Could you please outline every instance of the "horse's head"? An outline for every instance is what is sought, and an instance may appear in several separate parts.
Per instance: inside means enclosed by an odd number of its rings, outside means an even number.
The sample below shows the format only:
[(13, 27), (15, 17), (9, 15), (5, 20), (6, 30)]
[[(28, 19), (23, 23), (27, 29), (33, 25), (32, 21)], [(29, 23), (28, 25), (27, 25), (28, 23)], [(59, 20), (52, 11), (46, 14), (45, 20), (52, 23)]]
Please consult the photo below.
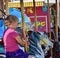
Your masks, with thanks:
[(53, 47), (53, 43), (51, 41), (45, 33), (39, 33), (41, 34), (40, 37), (41, 41), (40, 39), (40, 44), (44, 46), (46, 51), (47, 50), (48, 50)]

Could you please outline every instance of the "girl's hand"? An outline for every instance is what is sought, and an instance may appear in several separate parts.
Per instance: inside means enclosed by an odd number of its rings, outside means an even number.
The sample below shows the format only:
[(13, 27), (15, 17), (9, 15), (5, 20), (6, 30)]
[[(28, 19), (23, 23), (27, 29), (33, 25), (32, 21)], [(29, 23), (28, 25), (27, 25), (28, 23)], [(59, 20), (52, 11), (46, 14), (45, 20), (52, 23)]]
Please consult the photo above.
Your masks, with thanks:
[(29, 40), (27, 43), (28, 47), (30, 44)]
[(24, 39), (25, 43), (27, 43), (28, 47), (30, 44), (30, 43), (28, 39), (30, 37), (25, 37), (25, 41)]

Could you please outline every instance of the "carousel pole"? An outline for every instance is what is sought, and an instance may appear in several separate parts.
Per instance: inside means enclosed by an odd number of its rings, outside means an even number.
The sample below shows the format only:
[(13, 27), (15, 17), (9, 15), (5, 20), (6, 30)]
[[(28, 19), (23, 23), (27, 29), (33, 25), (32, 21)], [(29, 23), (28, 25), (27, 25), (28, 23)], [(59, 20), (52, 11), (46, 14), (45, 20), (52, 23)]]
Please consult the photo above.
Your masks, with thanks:
[[(2, 14), (3, 8), (3, 0), (1, 0), (0, 3), (0, 19), (3, 15), (3, 12)], [(1, 10), (2, 10), (2, 11), (1, 12)]]
[(56, 17), (55, 22), (55, 26), (56, 38), (56, 42), (58, 42), (58, 0), (56, 0)]
[(37, 24), (37, 20), (36, 13), (36, 9), (35, 0), (33, 0), (33, 4), (34, 10), (34, 15), (35, 27), (35, 31), (38, 31)]
[[(24, 39), (26, 40), (26, 36), (25, 32), (24, 23), (25, 22), (24, 19), (24, 5), (23, 0), (20, 0), (21, 11), (22, 19), (22, 30)], [(27, 41), (25, 44), (25, 50), (27, 53), (28, 50)]]
[(3, 9), (6, 14), (7, 16), (8, 14), (8, 0), (3, 0)]
[[(50, 14), (50, 9), (49, 0), (47, 0), (48, 10), (48, 27), (49, 37), (51, 40), (51, 25)], [(51, 58), (53, 58), (53, 54), (52, 49), (51, 47), (51, 53), (50, 51), (51, 55)]]
[(50, 14), (50, 9), (49, 0), (47, 0), (48, 10), (48, 28), (49, 36), (51, 39), (51, 25)]

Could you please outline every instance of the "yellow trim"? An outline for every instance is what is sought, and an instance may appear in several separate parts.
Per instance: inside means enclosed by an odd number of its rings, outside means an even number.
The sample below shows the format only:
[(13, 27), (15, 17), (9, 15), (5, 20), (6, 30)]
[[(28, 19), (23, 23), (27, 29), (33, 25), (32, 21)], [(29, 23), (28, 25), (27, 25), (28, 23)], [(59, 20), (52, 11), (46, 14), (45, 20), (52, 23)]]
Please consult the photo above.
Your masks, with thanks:
[[(20, 3), (18, 2), (8, 2), (8, 6), (9, 8), (12, 7), (20, 7)], [(24, 7), (33, 7), (33, 2), (24, 2)], [(36, 6), (43, 6), (43, 0), (42, 2), (40, 1), (41, 2), (36, 2)]]

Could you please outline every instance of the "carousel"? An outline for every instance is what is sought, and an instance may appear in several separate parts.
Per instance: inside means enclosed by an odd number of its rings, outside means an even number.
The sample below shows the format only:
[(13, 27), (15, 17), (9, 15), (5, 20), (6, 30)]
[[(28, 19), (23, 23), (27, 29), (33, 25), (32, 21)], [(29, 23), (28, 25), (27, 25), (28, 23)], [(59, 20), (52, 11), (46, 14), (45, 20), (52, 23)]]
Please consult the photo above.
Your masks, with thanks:
[[(3, 1), (4, 2), (2, 6), (4, 7), (1, 9), (0, 10), (3, 14), (2, 18), (0, 18), (0, 26), (2, 27), (0, 29), (1, 29), (0, 31), (2, 32), (0, 33), (1, 35), (0, 35), (0, 39), (1, 41), (0, 42), (1, 44), (0, 44), (2, 48), (0, 49), (1, 51), (0, 54), (5, 57), (5, 52), (4, 49), (2, 45), (3, 45), (2, 40), (3, 39), (3, 34), (5, 30), (7, 27), (4, 25), (4, 19), (8, 14), (16, 16), (19, 19), (18, 26), (17, 26), (16, 30), (19, 33), (19, 35), (21, 35), (22, 36), (22, 39), (26, 39), (27, 36), (29, 36), (28, 40), (30, 44), (28, 47), (27, 42), (25, 43), (25, 46), (23, 47), (19, 45), (21, 49), (24, 50), (25, 52), (28, 52), (29, 54), (34, 56), (34, 58), (48, 58), (48, 57), (51, 57), (51, 58), (56, 58), (54, 57), (55, 54), (53, 53), (54, 43), (56, 43), (56, 45), (58, 45), (58, 16), (57, 15), (58, 14), (57, 11), (58, 11), (57, 4), (58, 3), (57, 0), (56, 1), (55, 5), (56, 5), (56, 12), (55, 12), (55, 17), (56, 19), (54, 20), (54, 25), (55, 25), (55, 27), (54, 30), (56, 30), (54, 32), (55, 33), (55, 37), (57, 38), (54, 40), (51, 38), (51, 21), (50, 21), (50, 16), (52, 16), (50, 15), (50, 7), (51, 7), (51, 5), (53, 5), (53, 4), (49, 4), (49, 1), (47, 1), (47, 3), (44, 3), (44, 1), (35, 1), (35, 0), (26, 2), (26, 1), (21, 0), (19, 2), (15, 2), (15, 1), (14, 2), (9, 2), (8, 0)], [(45, 16), (47, 16), (47, 18), (48, 18), (45, 23), (41, 23), (41, 22), (40, 23), (38, 21), (42, 21), (41, 20), (37, 18), (37, 11), (36, 10), (37, 7), (41, 6), (44, 12), (46, 12), (44, 14), (46, 14)], [(28, 9), (29, 7), (33, 7), (33, 11), (35, 11), (33, 12), (34, 17), (32, 16), (30, 16), (34, 18), (33, 23), (32, 21), (31, 18), (29, 18), (29, 16), (28, 16), (29, 14), (28, 15), (26, 14), (25, 9), (27, 7)], [(42, 26), (44, 26), (44, 28), (46, 27), (47, 29), (42, 29), (43, 31), (41, 31), (41, 29), (38, 29), (38, 26), (39, 28), (43, 28)], [(47, 24), (48, 23), (49, 24), (44, 26), (44, 24)], [(41, 18), (43, 20), (44, 18)], [(37, 22), (40, 24), (37, 24)], [(48, 53), (48, 51), (50, 52)], [(32, 13), (32, 10), (31, 13)], [(41, 26), (41, 25), (43, 25)], [(56, 48), (58, 48), (56, 47)], [(56, 57), (58, 57), (56, 56)], [(47, 14), (46, 13), (47, 13)], [(43, 16), (42, 16), (43, 17)], [(39, 17), (40, 18), (40, 17)], [(3, 50), (2, 49), (3, 49)], [(59, 57), (60, 57), (60, 56)]]

